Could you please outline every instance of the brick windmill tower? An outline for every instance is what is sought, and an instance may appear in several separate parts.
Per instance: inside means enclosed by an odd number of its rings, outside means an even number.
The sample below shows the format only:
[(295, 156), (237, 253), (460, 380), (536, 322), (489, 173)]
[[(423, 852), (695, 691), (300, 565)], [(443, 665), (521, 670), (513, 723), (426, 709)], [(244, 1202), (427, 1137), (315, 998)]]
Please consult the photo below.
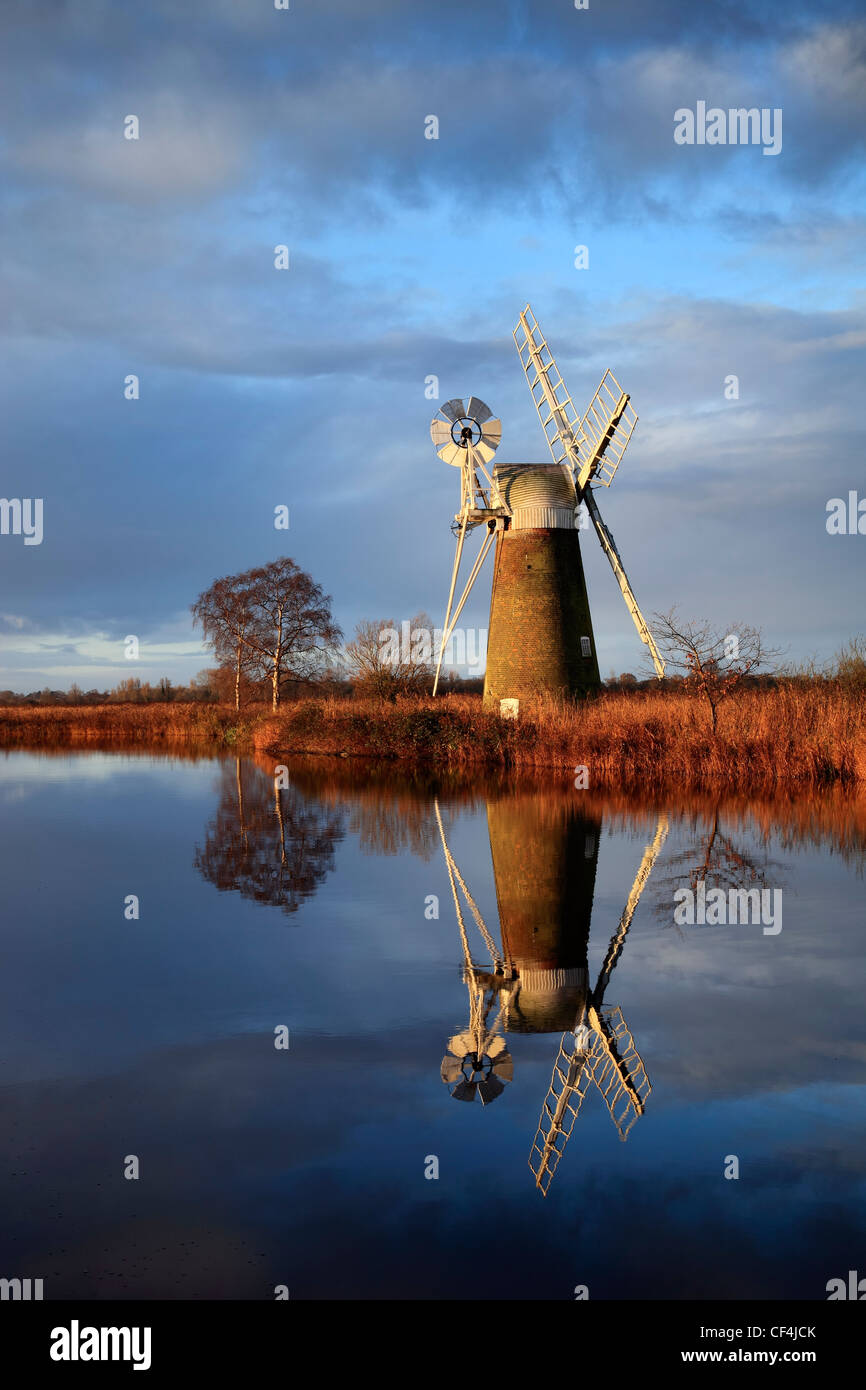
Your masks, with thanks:
[[(608, 370), (583, 417), (579, 417), (529, 304), (521, 314), (513, 336), (553, 461), (548, 464), (500, 464), (487, 471), (501, 437), (501, 424), (478, 398), (446, 402), (431, 424), (431, 436), (441, 459), (461, 468), (461, 506), (453, 522), (457, 547), (433, 692), (437, 690), (442, 656), (494, 539), (495, 554), (484, 693), (484, 705), (516, 714), (520, 701), (544, 693), (578, 697), (601, 684), (579, 538), (582, 516), (591, 519), (642, 641), (648, 646), (658, 677), (664, 674), (664, 663), (634, 595), (612, 536), (601, 517), (593, 491), (612, 482), (638, 419), (629, 398)], [(456, 607), (454, 597), (466, 533), (479, 525), (486, 529), (482, 545)]]

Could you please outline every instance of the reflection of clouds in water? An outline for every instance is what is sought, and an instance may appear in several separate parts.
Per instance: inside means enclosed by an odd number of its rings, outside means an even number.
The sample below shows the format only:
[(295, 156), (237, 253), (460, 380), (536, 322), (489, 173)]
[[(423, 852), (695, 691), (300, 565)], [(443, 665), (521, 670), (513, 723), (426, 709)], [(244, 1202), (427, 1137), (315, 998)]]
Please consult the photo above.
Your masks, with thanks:
[(33, 797), (39, 789), (35, 785), (21, 786), (17, 786), (11, 785), (0, 788), (0, 802), (9, 805), (24, 801)]
[[(78, 781), (107, 782), (113, 779), (125, 766), (127, 770), (140, 771), (140, 760), (138, 766), (128, 757), (118, 753), (106, 754), (83, 751), (57, 753), (52, 751), (39, 752), (14, 749), (14, 763), (8, 764), (6, 758), (0, 760), (0, 784), (13, 779), (22, 791), (25, 783), (32, 790), (49, 783), (67, 783), (72, 772)], [(6, 750), (7, 758), (12, 750)]]
[[(863, 1235), (861, 1139), (866, 1093), (861, 894), (848, 857), (863, 845), (862, 811), (831, 796), (795, 806), (722, 802), (719, 825), (749, 856), (779, 859), (786, 871), (785, 928), (777, 939), (739, 928), (674, 934), (654, 918), (651, 877), (606, 995), (622, 1009), (653, 1083), (645, 1114), (624, 1146), (593, 1087), (547, 1203), (539, 1201), (526, 1160), (560, 1035), (508, 1034), (515, 1074), (496, 1106), (453, 1105), (438, 1074), (446, 1037), (466, 1023), (466, 991), (445, 863), (399, 823), (436, 825), (430, 788), (359, 765), (291, 773), (277, 816), (271, 762), (169, 764), (117, 759), (118, 795), (76, 778), (4, 816), (9, 896), (2, 987), (3, 1053), (20, 1083), (6, 1089), (13, 1116), (0, 1137), (1, 1166), (25, 1169), (16, 1217), (36, 1267), (52, 1272), (52, 1296), (251, 1296), (285, 1281), (298, 1296), (448, 1296), (477, 1243), (478, 1192), (493, 1193), (498, 1219), (485, 1227), (487, 1296), (554, 1297), (574, 1287), (574, 1251), (594, 1297), (681, 1297), (700, 1296), (822, 1298), (826, 1277), (854, 1266)], [(584, 959), (586, 927), (593, 984), (661, 809), (672, 821), (665, 853), (692, 852), (713, 826), (714, 800), (641, 805), (544, 786), (488, 790), (442, 791), (447, 839), (492, 933), (524, 961), (523, 996), (559, 987), (552, 956)], [(132, 1132), (156, 1137), (134, 1219), (104, 1176), (107, 1151), (126, 1153)], [(105, 880), (123, 890), (132, 868), (148, 906), (147, 931), (119, 930), (112, 912), (96, 911)], [(50, 893), (32, 895), (32, 852), (52, 815), (52, 873), (64, 887), (63, 914)], [(302, 900), (297, 931), (275, 932), (257, 900), (294, 911), (282, 870), (284, 851)], [(44, 1015), (75, 1020), (60, 1061)], [(740, 1153), (744, 1182), (723, 1182), (721, 1155)], [(422, 1157), (444, 1155), (439, 1183), (423, 1181)], [(291, 1027), (291, 1052), (274, 1053), (274, 1023)], [(424, 920), (424, 895), (440, 893), (440, 919)], [(190, 863), (195, 842), (212, 870), (206, 882)], [(358, 834), (336, 843), (353, 818)]]

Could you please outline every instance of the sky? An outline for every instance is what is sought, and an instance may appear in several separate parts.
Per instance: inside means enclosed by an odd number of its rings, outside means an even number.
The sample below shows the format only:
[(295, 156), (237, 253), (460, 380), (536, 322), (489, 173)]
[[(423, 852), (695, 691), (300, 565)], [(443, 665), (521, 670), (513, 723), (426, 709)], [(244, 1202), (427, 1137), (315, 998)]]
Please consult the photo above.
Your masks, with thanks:
[[(856, 3), (641, 3), (637, 0), (484, 0), (414, 4), (390, 0), (293, 0), (285, 11), (264, 0), (5, 2), (0, 23), (3, 497), (43, 500), (42, 544), (0, 534), (0, 689), (103, 688), (130, 676), (185, 682), (213, 661), (192, 624), (188, 606), (216, 578), (288, 554), (324, 587), (347, 638), (361, 620), (442, 619), (451, 572), (458, 475), (435, 457), (428, 422), (445, 399), (480, 395), (503, 421), (497, 462), (545, 462), (549, 456), (511, 336), (520, 311), (530, 301), (578, 407), (588, 402), (608, 366), (630, 393), (640, 421), (611, 487), (596, 494), (643, 610), (708, 619), (725, 632), (749, 623), (789, 660), (826, 659), (863, 627), (866, 534), (828, 534), (829, 499), (866, 496), (864, 457), (866, 24)], [(643, 649), (593, 533), (581, 536), (601, 672), (641, 671)], [(781, 150), (765, 155), (762, 144), (676, 144), (676, 112), (699, 105), (780, 111)], [(487, 628), (491, 571), (488, 563), (461, 619), (466, 627)], [(273, 528), (278, 506), (289, 507), (289, 531)], [(289, 247), (289, 269), (275, 269), (275, 246)], [(126, 636), (139, 637), (139, 660), (126, 659)], [(124, 398), (127, 376), (139, 377), (139, 399)], [(127, 116), (138, 116), (138, 140), (124, 138)]]

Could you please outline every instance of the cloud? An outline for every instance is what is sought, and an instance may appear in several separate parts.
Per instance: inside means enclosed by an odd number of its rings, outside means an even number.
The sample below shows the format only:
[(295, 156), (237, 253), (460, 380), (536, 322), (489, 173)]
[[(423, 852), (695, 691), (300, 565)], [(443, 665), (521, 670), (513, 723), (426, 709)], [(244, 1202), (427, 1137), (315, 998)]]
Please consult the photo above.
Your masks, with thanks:
[[(4, 189), (4, 408), (7, 494), (45, 498), (45, 543), (24, 553), (0, 540), (0, 572), (11, 611), (75, 651), (53, 650), (33, 679), (94, 658), (104, 635), (161, 631), (211, 579), (277, 554), (273, 506), (291, 507), (290, 553), (332, 593), (344, 629), (405, 595), (408, 613), (435, 609), (452, 561), (453, 482), (429, 451), (427, 377), (438, 376), (441, 399), (474, 390), (504, 419), (501, 459), (532, 461), (545, 451), (509, 333), (527, 296), (534, 304), (576, 400), (587, 401), (608, 365), (632, 394), (641, 424), (603, 508), (647, 610), (668, 608), (687, 587), (697, 612), (761, 603), (755, 618), (809, 649), (834, 646), (856, 626), (857, 556), (851, 547), (826, 551), (825, 499), (846, 493), (864, 441), (857, 406), (866, 321), (855, 268), (865, 221), (847, 168), (863, 134), (856, 120), (863, 31), (842, 2), (817, 17), (809, 7), (638, 5), (599, 8), (444, 3), (406, 19), (400, 5), (331, 3), (279, 13), (225, 3), (179, 11), (163, 1), (139, 10), (95, 3), (27, 16), (15, 4), (5, 8)], [(749, 149), (680, 149), (672, 141), (673, 110), (697, 100), (784, 105), (785, 150), (776, 161)], [(634, 666), (634, 631), (591, 540), (587, 560), (603, 662)], [(181, 631), (160, 652), (177, 680), (203, 663)], [(6, 624), (7, 664), (38, 665), (32, 652)], [(460, 19), (460, 41), (444, 62), (430, 45)], [(592, 272), (574, 272), (571, 247), (590, 240)], [(466, 620), (486, 624), (486, 590), (477, 587)], [(141, 141), (123, 140), (123, 115), (141, 116)], [(828, 569), (821, 591), (800, 582), (809, 567)], [(291, 270), (274, 270), (274, 245), (290, 246)], [(140, 400), (123, 400), (126, 374), (140, 376)], [(424, 140), (424, 117), (440, 116), (440, 140)], [(739, 399), (725, 399), (725, 379), (739, 377)]]
[[(65, 19), (53, 31), (31, 26), (11, 39), (6, 166), (30, 187), (40, 178), (139, 206), (153, 200), (207, 201), (224, 194), (280, 204), (311, 227), (334, 215), (382, 221), (391, 200), (410, 208), (447, 200), (457, 218), (491, 207), (561, 208), (576, 217), (591, 204), (623, 220), (646, 214), (706, 216), (729, 173), (780, 201), (792, 185), (830, 186), (863, 148), (864, 24), (853, 20), (761, 22), (759, 6), (737, 11), (739, 42), (732, 45), (726, 19), (684, 23), (681, 7), (653, 7), (653, 21), (606, 33), (595, 17), (543, 15), (535, 25), (502, 24), (499, 4), (494, 11), (459, 15), (464, 40), (445, 62), (434, 60), (422, 36), (429, 27), (440, 37), (447, 20), (442, 6), (382, 32), (388, 6), (337, 11), (341, 43), (317, 46), (329, 22), (324, 9), (313, 16), (257, 16), (238, 42), (231, 29), (241, 14), (232, 6), (208, 10), (209, 25), (192, 33), (181, 18), (125, 17), (97, 37), (85, 20)], [(675, 146), (673, 111), (698, 99), (719, 105), (784, 108), (784, 158), (767, 161), (753, 148)], [(47, 71), (38, 104), (15, 64), (15, 47)], [(141, 140), (123, 140), (122, 119), (131, 111), (141, 119)], [(423, 138), (428, 113), (440, 119), (439, 140)], [(80, 24), (95, 41), (85, 53)]]
[[(47, 178), (61, 185), (71, 184), (85, 190), (147, 203), (165, 197), (198, 200), (237, 180), (243, 169), (243, 157), (248, 145), (242, 138), (242, 119), (222, 107), (204, 109), (199, 101), (187, 101), (177, 92), (150, 92), (136, 111), (118, 113), (117, 107), (88, 114), (85, 123), (64, 129), (50, 128), (25, 139), (14, 149), (13, 162), (19, 171), (25, 171), (35, 181)], [(127, 115), (135, 115), (139, 122), (139, 138), (127, 139), (123, 133)]]
[[(28, 669), (33, 686), (56, 679), (56, 667), (75, 668), (76, 679), (116, 684), (127, 631), (149, 639), (146, 679), (166, 673), (181, 681), (207, 664), (182, 610), (212, 578), (286, 549), (334, 595), (337, 617), (346, 631), (369, 613), (392, 611), (394, 591), (404, 597), (405, 615), (444, 603), (453, 542), (447, 527), (456, 505), (451, 471), (438, 464), (426, 438), (435, 403), (424, 398), (424, 377), (441, 371), (441, 390), (476, 389), (504, 419), (502, 460), (530, 461), (544, 456), (545, 445), (509, 336), (472, 338), (470, 323), (455, 325), (461, 337), (414, 330), (379, 332), (394, 308), (367, 317), (358, 306), (371, 298), (345, 291), (346, 337), (340, 342), (310, 314), (305, 341), (260, 345), (251, 308), (214, 349), (202, 357), (167, 337), (160, 350), (170, 360), (187, 355), (200, 374), (145, 373), (142, 401), (123, 402), (119, 374), (99, 374), (88, 388), (84, 411), (76, 387), (55, 399), (56, 420), (39, 455), (28, 460), (46, 494), (46, 541), (29, 558), (26, 601), (18, 600), (20, 620), (48, 622), (38, 641), (74, 641), (77, 656), (37, 652), (33, 635), (4, 641), (4, 665)], [(773, 305), (670, 295), (607, 304), (587, 320), (577, 299), (564, 298), (541, 319), (575, 400), (584, 405), (608, 364), (631, 393), (641, 421), (612, 488), (598, 497), (644, 609), (663, 611), (688, 591), (690, 611), (727, 622), (732, 612), (764, 627), (774, 644), (829, 654), (857, 627), (857, 549), (825, 533), (826, 501), (857, 485), (850, 461), (862, 455), (863, 433), (855, 402), (863, 369), (866, 308), (808, 313)], [(620, 596), (590, 534), (583, 545), (603, 663), (630, 669), (640, 652)], [(67, 449), (89, 460), (90, 493), (83, 499), (63, 458)], [(13, 408), (42, 419), (44, 387), (37, 375), (31, 400), (19, 384)], [(481, 580), (467, 610), (467, 622), (486, 627), (487, 581)], [(501, 290), (481, 316), (509, 325), (515, 307)], [(290, 505), (292, 531), (283, 538), (272, 531), (273, 506)], [(21, 556), (0, 544), (0, 571), (12, 584)], [(822, 570), (822, 586), (803, 588), (793, 576)], [(791, 577), (777, 591), (765, 581), (768, 570)], [(724, 398), (730, 374), (738, 376), (739, 400)], [(164, 613), (179, 613), (177, 630), (165, 629)], [(263, 376), (230, 377), (240, 367)], [(335, 526), (346, 544), (332, 545)]]

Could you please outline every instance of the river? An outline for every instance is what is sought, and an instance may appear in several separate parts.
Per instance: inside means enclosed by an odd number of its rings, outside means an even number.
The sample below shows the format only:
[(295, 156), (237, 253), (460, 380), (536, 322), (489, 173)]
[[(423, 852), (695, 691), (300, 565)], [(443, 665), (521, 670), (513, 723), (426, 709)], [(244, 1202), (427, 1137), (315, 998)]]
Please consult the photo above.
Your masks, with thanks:
[(615, 1298), (825, 1299), (828, 1280), (866, 1269), (864, 1185), (866, 1046), (863, 879), (866, 812), (839, 793), (795, 802), (630, 797), (579, 790), (558, 773), (525, 782), (440, 782), (342, 760), (306, 760), (277, 773), (266, 760), (11, 752), (0, 760), (4, 916), (0, 1009), (2, 1276), (44, 1279), (44, 1298)]

